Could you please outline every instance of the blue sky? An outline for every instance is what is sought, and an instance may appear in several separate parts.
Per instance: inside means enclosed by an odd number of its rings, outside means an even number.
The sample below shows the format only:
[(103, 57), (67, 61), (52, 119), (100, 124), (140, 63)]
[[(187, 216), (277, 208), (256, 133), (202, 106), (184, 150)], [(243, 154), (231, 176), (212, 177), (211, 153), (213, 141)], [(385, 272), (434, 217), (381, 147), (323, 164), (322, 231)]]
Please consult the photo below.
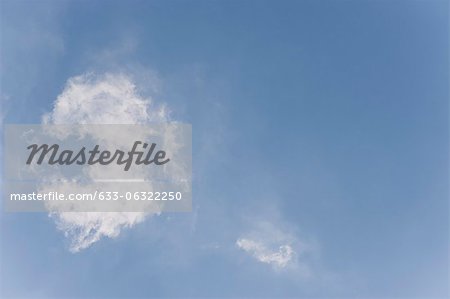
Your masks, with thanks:
[[(142, 94), (170, 107), (172, 119), (193, 124), (193, 213), (164, 213), (122, 231), (117, 238), (104, 238), (77, 254), (68, 251), (68, 241), (46, 213), (1, 213), (1, 298), (95, 298), (202, 297), (448, 298), (448, 185), (449, 1), (322, 1), (33, 1), (1, 1), (1, 89), (3, 123), (40, 123), (43, 114), (50, 112), (69, 78), (88, 73), (122, 73), (131, 76)], [(257, 239), (261, 246), (290, 244), (296, 254), (287, 267), (278, 268), (261, 260), (256, 253), (236, 245), (242, 239)]]

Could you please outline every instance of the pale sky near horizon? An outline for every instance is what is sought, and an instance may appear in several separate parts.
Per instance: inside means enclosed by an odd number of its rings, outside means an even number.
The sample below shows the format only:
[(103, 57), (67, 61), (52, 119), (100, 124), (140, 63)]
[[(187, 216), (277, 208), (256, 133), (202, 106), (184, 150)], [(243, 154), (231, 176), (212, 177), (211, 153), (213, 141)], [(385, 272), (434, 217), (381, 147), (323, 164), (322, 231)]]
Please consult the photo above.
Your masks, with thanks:
[(96, 78), (79, 82), (78, 87), (101, 82), (106, 95), (123, 96), (107, 89), (120, 79), (137, 86), (125, 104), (135, 97), (153, 99), (149, 110), (166, 105), (169, 119), (193, 124), (193, 213), (164, 213), (124, 227), (115, 239), (105, 235), (77, 252), (70, 251), (71, 241), (46, 213), (1, 213), (0, 298), (135, 298), (168, 297), (426, 298), (448, 298), (449, 272), (448, 188), (449, 2), (436, 0), (422, 1), (402, 0), (234, 1), (0, 1), (0, 75), (3, 124), (40, 123), (46, 113), (59, 113), (53, 108), (57, 98), (66, 101), (70, 78)]

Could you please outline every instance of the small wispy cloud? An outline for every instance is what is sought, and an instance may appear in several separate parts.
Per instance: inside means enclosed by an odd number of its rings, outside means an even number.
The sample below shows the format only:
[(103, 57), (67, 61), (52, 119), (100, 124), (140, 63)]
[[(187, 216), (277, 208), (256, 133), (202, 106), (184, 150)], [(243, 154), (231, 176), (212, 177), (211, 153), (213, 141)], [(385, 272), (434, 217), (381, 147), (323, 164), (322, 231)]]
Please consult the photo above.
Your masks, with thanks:
[(239, 236), (235, 242), (235, 246), (250, 256), (258, 262), (269, 265), (274, 271), (289, 271), (296, 274), (295, 276), (301, 278), (310, 278), (313, 274), (313, 261), (318, 249), (314, 241), (300, 236), (296, 229), (279, 218), (272, 216), (272, 221), (264, 220), (257, 220), (253, 219), (248, 222), (248, 228)]
[(249, 239), (241, 238), (236, 241), (237, 246), (245, 251), (250, 254), (260, 262), (269, 264), (276, 268), (283, 268), (287, 266), (292, 260), (295, 253), (292, 247), (287, 244), (279, 246), (278, 250), (273, 250), (267, 247), (264, 243)]

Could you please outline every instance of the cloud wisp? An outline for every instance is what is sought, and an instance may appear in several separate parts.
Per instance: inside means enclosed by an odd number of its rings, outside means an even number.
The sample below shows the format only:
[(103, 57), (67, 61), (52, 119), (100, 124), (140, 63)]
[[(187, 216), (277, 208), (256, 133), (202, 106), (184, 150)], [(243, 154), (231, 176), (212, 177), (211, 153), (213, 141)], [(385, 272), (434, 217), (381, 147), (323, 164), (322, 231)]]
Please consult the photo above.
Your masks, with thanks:
[(314, 257), (318, 252), (317, 244), (312, 240), (304, 238), (300, 238), (298, 233), (290, 225), (286, 225), (283, 221), (274, 217), (272, 221), (252, 219), (249, 223), (249, 227), (235, 242), (235, 246), (259, 262), (268, 265), (276, 272), (285, 271), (296, 274), (295, 276), (302, 279), (311, 278), (315, 272)]
[(251, 255), (259, 261), (273, 266), (275, 268), (285, 268), (293, 259), (295, 253), (292, 247), (288, 244), (282, 245), (276, 250), (270, 249), (262, 242), (244, 238), (241, 238), (236, 241), (236, 245)]

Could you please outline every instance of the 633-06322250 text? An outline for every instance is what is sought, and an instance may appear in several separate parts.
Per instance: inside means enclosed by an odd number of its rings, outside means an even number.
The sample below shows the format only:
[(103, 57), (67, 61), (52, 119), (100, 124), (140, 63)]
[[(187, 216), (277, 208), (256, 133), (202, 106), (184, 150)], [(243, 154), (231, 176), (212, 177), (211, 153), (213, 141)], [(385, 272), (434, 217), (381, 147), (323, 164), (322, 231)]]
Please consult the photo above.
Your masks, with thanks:
[(182, 192), (178, 191), (144, 191), (128, 192), (106, 191), (97, 191), (89, 193), (66, 193), (54, 191), (39, 193), (41, 192), (23, 193), (10, 193), (10, 201), (30, 200), (47, 201), (62, 201), (66, 200), (75, 201), (93, 201), (97, 200), (104, 201), (113, 201), (122, 200), (133, 201), (131, 200), (140, 201), (178, 201), (182, 200)]

